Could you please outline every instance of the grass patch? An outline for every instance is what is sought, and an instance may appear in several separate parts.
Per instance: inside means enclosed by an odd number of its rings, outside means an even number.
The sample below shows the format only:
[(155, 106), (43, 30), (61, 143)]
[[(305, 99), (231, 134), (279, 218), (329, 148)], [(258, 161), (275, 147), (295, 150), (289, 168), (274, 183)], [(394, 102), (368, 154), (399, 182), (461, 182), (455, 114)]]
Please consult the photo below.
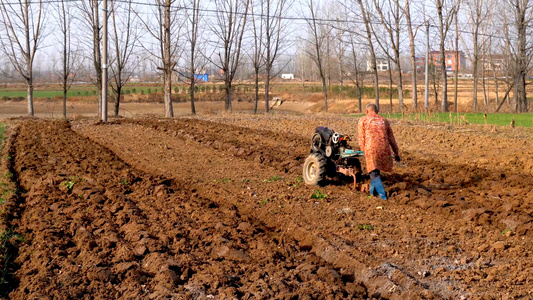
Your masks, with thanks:
[(15, 232), (14, 229), (10, 228), (0, 233), (0, 259), (2, 262), (0, 272), (0, 285), (2, 292), (0, 292), (0, 296), (7, 296), (3, 293), (10, 290), (6, 287), (13, 283), (9, 281), (13, 276), (10, 271), (10, 266), (12, 265), (17, 253), (18, 249), (17, 245), (20, 243), (25, 243), (27, 242), (24, 236)]
[(3, 148), (3, 142), (4, 142), (6, 138), (5, 136), (6, 124), (2, 123), (0, 123), (0, 152)]
[(311, 199), (323, 199), (327, 198), (327, 195), (322, 193), (322, 192), (317, 189), (311, 196)]
[(357, 229), (362, 230), (370, 231), (375, 229), (374, 228), (371, 224), (359, 224), (358, 226), (357, 224)]
[[(500, 126), (509, 126), (514, 119), (515, 123), (515, 127), (533, 127), (533, 113), (523, 113), (519, 114), (505, 113), (488, 113), (485, 120), (485, 113), (451, 113), (451, 122), (454, 124), (465, 124), (465, 121), (470, 124), (484, 124)], [(384, 114), (385, 117), (393, 119), (402, 119), (417, 120), (429, 122), (435, 122), (450, 123), (450, 113), (434, 113), (428, 114), (424, 113), (418, 114), (411, 114), (403, 115), (398, 113), (396, 114)]]
[(272, 176), (268, 179), (264, 179), (263, 182), (271, 182), (280, 181), (281, 179), (281, 177), (279, 176)]

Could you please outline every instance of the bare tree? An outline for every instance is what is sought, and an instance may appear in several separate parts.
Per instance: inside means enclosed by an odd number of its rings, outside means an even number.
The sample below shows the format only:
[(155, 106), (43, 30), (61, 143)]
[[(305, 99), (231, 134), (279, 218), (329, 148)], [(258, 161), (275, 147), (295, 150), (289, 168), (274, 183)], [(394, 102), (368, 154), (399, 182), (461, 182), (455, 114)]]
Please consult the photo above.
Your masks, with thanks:
[(102, 53), (101, 44), (102, 40), (100, 19), (99, 14), (99, 10), (100, 0), (90, 0), (86, 1), (81, 1), (79, 6), (82, 16), (81, 15), (83, 25), (91, 32), (91, 40), (88, 45), (92, 52), (92, 56), (91, 57), (95, 72), (94, 77), (89, 75), (89, 80), (95, 85), (98, 92), (98, 116), (102, 115), (102, 64)]
[(241, 59), (241, 47), (247, 19), (250, 0), (214, 0), (216, 11), (216, 21), (210, 25), (212, 32), (218, 40), (217, 49), (216, 60), (210, 59), (213, 64), (219, 68), (223, 72), (225, 87), (225, 108), (228, 112), (232, 110), (232, 100), (231, 96), (232, 88), (232, 83)]
[(459, 60), (459, 28), (458, 24), (460, 3), (458, 5), (458, 11), (455, 15), (454, 19), (455, 27), (455, 67), (454, 76), (455, 74), (454, 81), (454, 107), (456, 114), (458, 111), (458, 81), (459, 65), (460, 67)]
[(442, 81), (442, 96), (441, 109), (444, 113), (448, 111), (448, 93), (446, 61), (446, 40), (451, 24), (454, 19), (454, 17), (458, 10), (460, 0), (434, 0), (435, 5), (437, 10), (438, 20), (437, 26), (440, 40), (439, 47), (441, 57), (440, 62)]
[[(260, 71), (263, 66), (265, 62), (263, 58), (264, 57), (263, 36), (264, 25), (265, 19), (262, 17), (265, 9), (265, 0), (260, 0), (258, 1), (252, 1), (252, 5), (250, 6), (251, 14), (251, 22), (254, 41), (253, 53), (251, 58), (254, 70), (255, 84), (254, 86), (255, 90), (255, 96), (254, 113), (257, 113), (258, 108), (259, 96), (259, 81)], [(259, 14), (257, 18), (255, 4), (258, 4)], [(268, 104), (266, 106), (268, 109)]]
[(162, 71), (164, 96), (165, 116), (170, 118), (174, 117), (172, 97), (172, 90), (173, 74), (176, 70), (176, 66), (181, 56), (183, 48), (181, 38), (184, 20), (179, 18), (183, 15), (179, 11), (184, 8), (178, 5), (177, 0), (157, 0), (153, 8), (153, 13), (155, 18), (147, 20), (140, 18), (148, 34), (157, 43), (145, 42), (141, 43), (142, 47), (150, 53), (152, 62), (161, 73)]
[[(473, 92), (472, 96), (473, 104), (473, 110), (477, 112), (478, 106), (477, 96), (478, 94), (479, 73), (480, 57), (484, 46), (480, 42), (480, 30), (489, 17), (492, 10), (492, 0), (464, 0), (466, 6), (467, 18), (471, 34), (472, 52), (468, 51), (472, 65), (473, 85)], [(465, 47), (468, 49), (471, 47)]]
[(339, 75), (340, 86), (341, 90), (344, 89), (344, 84), (345, 64), (345, 59), (347, 48), (347, 43), (345, 39), (346, 32), (343, 28), (341, 21), (346, 21), (347, 14), (343, 14), (339, 8), (339, 15), (337, 19), (335, 31), (336, 31), (335, 36), (335, 50), (337, 58)]
[(411, 7), (414, 0), (406, 0), (402, 9), (405, 15), (407, 30), (409, 37), (410, 53), (412, 73), (412, 95), (413, 107), (416, 111), (418, 102), (417, 88), (417, 78), (416, 55), (416, 49), (415, 44), (416, 34), (419, 27), (413, 28), (411, 13)]
[(24, 78), (27, 88), (27, 107), (29, 116), (34, 116), (33, 97), (33, 65), (36, 53), (43, 38), (44, 32), (44, 11), (42, 1), (34, 2), (30, 0), (0, 0), (0, 14), (1, 12), (0, 27), (2, 30), (0, 36), (0, 46), (4, 54), (11, 63), (16, 71)]
[(264, 12), (266, 16), (266, 19), (263, 23), (265, 27), (264, 30), (264, 45), (265, 49), (264, 56), (266, 76), (265, 80), (265, 112), (269, 112), (270, 83), (273, 76), (272, 72), (274, 63), (282, 51), (284, 45), (282, 43), (284, 39), (287, 27), (283, 21), (287, 11), (290, 7), (290, 2), (287, 0), (264, 0), (266, 5)]
[(190, 46), (189, 51), (190, 49), (189, 74), (190, 87), (189, 94), (190, 92), (191, 112), (192, 114), (196, 114), (195, 99), (195, 89), (196, 79), (195, 74), (198, 66), (197, 45), (199, 34), (200, 5), (200, 0), (190, 0), (189, 5), (192, 9), (187, 15), (188, 23), (187, 38)]
[(329, 33), (323, 24), (322, 26), (317, 22), (318, 16), (319, 8), (313, 0), (309, 0), (307, 4), (309, 9), (311, 13), (311, 18), (306, 18), (310, 31), (310, 38), (308, 41), (312, 49), (307, 49), (308, 54), (316, 65), (318, 69), (322, 85), (322, 89), (324, 94), (325, 108), (326, 113), (328, 109), (328, 94), (326, 82), (326, 78), (325, 65), (324, 58), (326, 49), (325, 49)]
[(81, 63), (80, 57), (75, 49), (73, 49), (72, 42), (72, 36), (71, 25), (73, 18), (73, 14), (72, 10), (75, 9), (65, 0), (61, 0), (59, 4), (56, 8), (56, 19), (59, 29), (60, 35), (58, 39), (59, 46), (61, 47), (61, 63), (60, 70), (58, 70), (57, 74), (60, 80), (63, 94), (63, 118), (67, 119), (67, 93), (71, 87)]
[(366, 0), (357, 0), (365, 27), (366, 31), (366, 36), (370, 53), (370, 67), (374, 75), (375, 103), (379, 109), (379, 75), (377, 70), (376, 61), (376, 56), (372, 36), (373, 31), (371, 27), (371, 14), (367, 9), (369, 6)]
[(364, 85), (364, 79), (365, 73), (361, 69), (361, 60), (357, 53), (361, 52), (359, 48), (356, 47), (357, 43), (354, 35), (351, 35), (349, 41), (350, 45), (351, 59), (351, 79), (354, 83), (356, 87), (357, 94), (358, 100), (358, 106), (359, 112), (363, 112), (362, 107), (362, 88)]
[[(403, 11), (400, 10), (399, 0), (388, 0), (384, 1), (374, 1), (374, 4), (379, 15), (383, 27), (388, 34), (389, 42), (384, 45), (376, 35), (376, 39), (388, 57), (389, 61), (392, 60), (397, 67), (398, 75), (398, 84), (397, 84), (399, 104), (399, 111), (402, 112), (403, 108), (403, 78), (401, 68), (400, 48), (401, 46), (400, 33), (402, 29), (401, 26), (401, 21), (403, 17)], [(392, 85), (392, 70), (389, 62), (389, 71)], [(389, 47), (391, 51), (392, 49), (393, 55), (389, 54)], [(392, 88), (390, 91), (392, 97)], [(386, 3), (388, 7), (384, 7)], [(392, 103), (391, 105), (391, 113), (392, 111)]]
[[(112, 2), (111, 20), (113, 28), (114, 56), (114, 62), (111, 67), (112, 79), (111, 87), (115, 95), (114, 116), (118, 118), (123, 86), (131, 79), (132, 72), (126, 72), (126, 68), (131, 64), (131, 57), (135, 50), (137, 42), (139, 38), (139, 27), (137, 23), (134, 19), (133, 4), (133, 0), (127, 0), (124, 3), (124, 9), (115, 1)], [(117, 11), (121, 12), (124, 18), (117, 20)], [(134, 68), (137, 66), (131, 66)]]
[(514, 15), (514, 21), (516, 36), (515, 52), (513, 56), (515, 67), (515, 112), (528, 112), (528, 100), (526, 96), (526, 78), (531, 59), (531, 48), (528, 44), (527, 40), (529, 24), (532, 18), (532, 3), (528, 0), (507, 0)]

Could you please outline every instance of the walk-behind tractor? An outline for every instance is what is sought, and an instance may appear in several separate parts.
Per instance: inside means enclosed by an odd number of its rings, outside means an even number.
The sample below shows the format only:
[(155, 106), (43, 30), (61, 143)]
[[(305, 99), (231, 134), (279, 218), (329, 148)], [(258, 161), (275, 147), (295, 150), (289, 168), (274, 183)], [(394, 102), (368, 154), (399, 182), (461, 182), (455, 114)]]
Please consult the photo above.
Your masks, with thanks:
[(358, 158), (364, 155), (362, 151), (351, 150), (347, 142), (351, 140), (349, 136), (340, 134), (326, 127), (321, 126), (317, 127), (311, 141), (311, 153), (305, 161), (303, 168), (303, 176), (305, 184), (314, 185), (323, 185), (327, 177), (342, 177), (342, 175), (353, 177), (354, 188), (363, 181), (360, 159)]

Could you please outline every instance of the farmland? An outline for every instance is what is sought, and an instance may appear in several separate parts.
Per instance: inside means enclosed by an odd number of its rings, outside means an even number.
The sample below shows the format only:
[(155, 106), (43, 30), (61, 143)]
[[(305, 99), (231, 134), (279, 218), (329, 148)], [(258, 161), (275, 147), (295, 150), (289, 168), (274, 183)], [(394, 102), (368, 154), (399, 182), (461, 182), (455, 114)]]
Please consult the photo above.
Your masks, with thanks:
[(325, 187), (307, 186), (302, 183), (301, 166), (309, 150), (309, 140), (315, 126), (325, 125), (347, 134), (356, 134), (356, 118), (331, 115), (313, 116), (226, 114), (208, 114), (197, 117), (182, 117), (174, 119), (140, 118), (113, 120), (106, 126), (85, 118), (69, 121), (26, 119), (9, 119), (2, 159), (4, 179), (11, 192), (4, 207), (2, 230), (12, 232), (6, 245), (16, 250), (16, 258), (6, 266), (9, 295), (10, 299), (91, 297), (98, 298), (270, 298), (446, 298), (450, 299), (529, 298), (533, 296), (531, 285), (533, 217), (533, 136), (530, 128), (459, 126), (403, 120), (391, 121), (404, 159), (384, 179), (391, 196), (387, 202), (353, 190), (351, 184), (333, 178)]

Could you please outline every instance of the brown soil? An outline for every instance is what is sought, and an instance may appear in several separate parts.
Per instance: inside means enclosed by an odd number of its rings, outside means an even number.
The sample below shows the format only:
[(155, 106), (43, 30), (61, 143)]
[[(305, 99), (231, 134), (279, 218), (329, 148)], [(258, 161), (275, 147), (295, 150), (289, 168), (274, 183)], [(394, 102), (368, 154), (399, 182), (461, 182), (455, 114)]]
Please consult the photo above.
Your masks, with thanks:
[[(172, 119), (122, 119), (104, 125), (83, 119), (70, 122), (22, 119), (10, 120), (10, 139), (6, 145), (11, 171), (20, 191), (7, 205), (7, 224), (25, 237), (26, 241), (20, 241), (14, 269), (16, 282), (8, 296), (13, 299), (44, 298), (190, 298), (194, 299), (269, 298), (315, 299), (354, 298), (416, 299), (423, 298), (474, 299), (533, 298), (531, 273), (533, 269), (533, 146), (532, 132), (525, 129), (498, 131), (483, 127), (451, 127), (399, 122), (393, 124), (403, 159), (392, 174), (385, 174), (384, 183), (392, 196), (386, 202), (353, 190), (351, 184), (333, 178), (326, 187), (305, 186), (301, 181), (301, 166), (309, 151), (309, 141), (315, 126), (325, 125), (347, 134), (356, 134), (356, 120), (334, 116), (251, 116), (244, 113)], [(319, 200), (312, 197), (317, 189), (327, 197)]]

